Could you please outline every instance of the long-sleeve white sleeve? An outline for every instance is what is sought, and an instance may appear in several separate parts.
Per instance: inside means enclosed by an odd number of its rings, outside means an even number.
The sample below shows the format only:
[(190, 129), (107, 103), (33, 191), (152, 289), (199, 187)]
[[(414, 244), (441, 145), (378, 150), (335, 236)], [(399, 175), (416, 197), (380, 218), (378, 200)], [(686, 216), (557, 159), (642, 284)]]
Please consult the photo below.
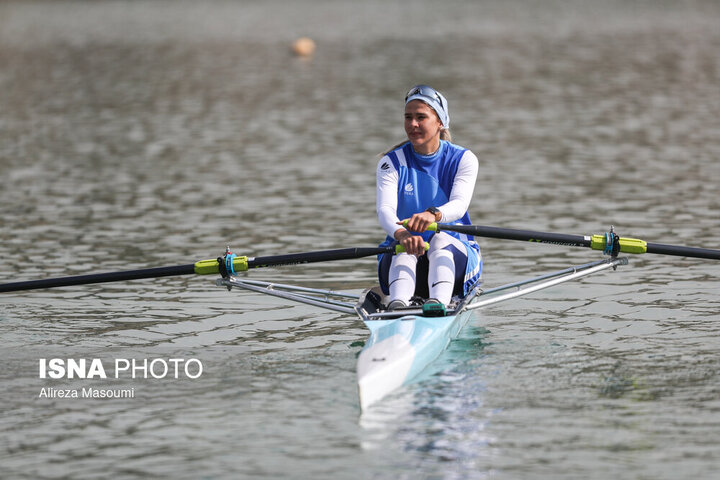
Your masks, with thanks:
[(377, 166), (376, 181), (377, 188), (376, 197), (376, 208), (379, 222), (381, 226), (389, 236), (393, 236), (394, 232), (400, 228), (396, 223), (400, 220), (397, 215), (397, 195), (399, 175), (392, 162), (386, 155), (380, 161)]

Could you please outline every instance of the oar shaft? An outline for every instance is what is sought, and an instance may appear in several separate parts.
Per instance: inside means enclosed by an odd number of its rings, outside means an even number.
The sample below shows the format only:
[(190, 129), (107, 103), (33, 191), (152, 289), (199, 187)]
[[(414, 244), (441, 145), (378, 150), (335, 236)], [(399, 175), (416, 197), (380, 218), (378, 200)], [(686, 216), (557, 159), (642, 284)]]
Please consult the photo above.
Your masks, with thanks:
[(63, 277), (0, 284), (0, 292), (8, 292), (79, 285), (152, 278), (181, 275), (194, 274), (194, 264), (176, 266), (114, 272)]
[(678, 256), (720, 260), (720, 250), (707, 249), (703, 248), (671, 245), (654, 243), (647, 243), (647, 253), (651, 253)]
[(579, 235), (572, 235), (513, 229), (475, 225), (451, 225), (437, 224), (437, 231), (453, 231), (470, 235), (492, 238), (515, 240), (568, 246), (591, 247), (591, 238)]
[(365, 257), (387, 253), (395, 253), (395, 247), (377, 247), (375, 248), (351, 248), (292, 254), (250, 258), (248, 258), (248, 268), (256, 268), (272, 266), (290, 265), (339, 260), (352, 259)]

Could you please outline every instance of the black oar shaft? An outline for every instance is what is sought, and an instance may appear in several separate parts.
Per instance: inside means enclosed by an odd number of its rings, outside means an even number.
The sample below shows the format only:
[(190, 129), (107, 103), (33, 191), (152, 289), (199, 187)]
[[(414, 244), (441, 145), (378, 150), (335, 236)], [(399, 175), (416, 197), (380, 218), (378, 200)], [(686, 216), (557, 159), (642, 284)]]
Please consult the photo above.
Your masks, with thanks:
[(250, 258), (248, 260), (248, 268), (255, 268), (273, 266), (289, 265), (339, 260), (352, 259), (394, 252), (394, 247), (379, 247), (375, 248), (351, 248), (302, 253), (271, 256)]
[(591, 242), (590, 238), (579, 235), (572, 235), (513, 229), (475, 225), (448, 225), (438, 224), (438, 231), (444, 230), (451, 231), (484, 237), (544, 243), (567, 246), (591, 247)]
[(677, 256), (702, 258), (720, 260), (720, 250), (707, 249), (703, 248), (671, 245), (654, 243), (647, 243), (647, 253), (670, 255)]
[(162, 277), (192, 274), (194, 273), (194, 264), (189, 264), (170, 267), (165, 267), (93, 274), (64, 277), (0, 284), (0, 292), (7, 292), (38, 289), (79, 285), (120, 281)]

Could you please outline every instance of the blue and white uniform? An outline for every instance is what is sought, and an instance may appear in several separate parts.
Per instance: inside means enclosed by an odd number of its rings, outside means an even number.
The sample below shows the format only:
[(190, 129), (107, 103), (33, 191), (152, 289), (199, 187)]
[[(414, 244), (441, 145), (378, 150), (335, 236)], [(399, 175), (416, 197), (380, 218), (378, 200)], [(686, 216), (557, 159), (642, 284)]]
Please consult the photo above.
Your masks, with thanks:
[[(478, 171), (478, 160), (470, 150), (443, 140), (437, 152), (429, 156), (418, 155), (409, 141), (385, 155), (377, 165), (377, 210), (379, 223), (389, 236), (382, 245), (388, 245), (395, 242), (393, 235), (400, 226), (395, 223), (432, 207), (438, 208), (442, 215), (440, 223), (471, 224), (467, 210), (471, 201)], [(447, 261), (450, 254), (453, 265), (449, 267), (455, 279), (454, 293), (465, 293), (481, 276), (482, 262), (479, 247), (471, 236), (452, 232), (423, 232), (421, 236), (432, 245), (427, 255), (430, 264), (428, 276), (429, 294), (433, 299), (433, 278), (438, 268), (442, 271), (442, 263)], [(379, 262), (379, 276), (382, 289), (393, 296), (389, 284), (403, 276), (401, 269), (414, 270), (401, 281), (415, 282), (415, 267), (416, 257), (404, 254), (395, 257), (413, 257), (400, 261), (398, 265), (391, 265), (389, 259), (381, 256)], [(433, 265), (433, 257), (445, 255), (445, 259), (440, 259), (438, 265)], [(398, 271), (393, 274), (393, 267)]]

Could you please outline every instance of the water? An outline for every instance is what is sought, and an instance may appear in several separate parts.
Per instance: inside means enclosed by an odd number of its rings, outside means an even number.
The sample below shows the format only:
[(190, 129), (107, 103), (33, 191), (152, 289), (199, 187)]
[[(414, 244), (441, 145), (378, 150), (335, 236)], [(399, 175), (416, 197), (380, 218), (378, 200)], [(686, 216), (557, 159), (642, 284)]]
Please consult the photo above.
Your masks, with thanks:
[[(720, 9), (715, 2), (357, 2), (310, 0), (297, 2), (5, 2), (0, 5), (0, 275), (6, 281), (180, 264), (217, 256), (228, 242), (238, 254), (261, 255), (376, 244), (382, 238), (373, 213), (375, 155), (402, 139), (401, 96), (410, 85), (426, 81), (444, 92), (450, 103), (454, 139), (476, 152), (482, 165), (470, 214), (476, 223), (579, 234), (600, 233), (613, 224), (621, 234), (658, 242), (716, 248), (720, 199), (720, 30)], [(630, 478), (710, 478), (719, 466), (718, 264), (709, 261), (655, 256), (633, 258), (626, 268), (479, 312), (430, 372), (360, 416), (353, 368), (367, 331), (355, 318), (214, 287), (212, 278), (178, 277), (2, 295), (0, 306), (3, 357), (0, 457), (3, 478)], [(37, 359), (42, 358), (199, 358), (206, 369), (198, 380), (39, 380)], [(597, 258), (596, 251), (482, 239), (486, 284), (492, 286)], [(375, 281), (372, 259), (252, 271), (252, 278), (357, 290)], [(75, 388), (91, 385), (135, 388), (135, 399), (38, 399), (41, 387)], [(292, 58), (288, 45), (302, 34), (313, 37), (319, 46), (313, 59)]]

